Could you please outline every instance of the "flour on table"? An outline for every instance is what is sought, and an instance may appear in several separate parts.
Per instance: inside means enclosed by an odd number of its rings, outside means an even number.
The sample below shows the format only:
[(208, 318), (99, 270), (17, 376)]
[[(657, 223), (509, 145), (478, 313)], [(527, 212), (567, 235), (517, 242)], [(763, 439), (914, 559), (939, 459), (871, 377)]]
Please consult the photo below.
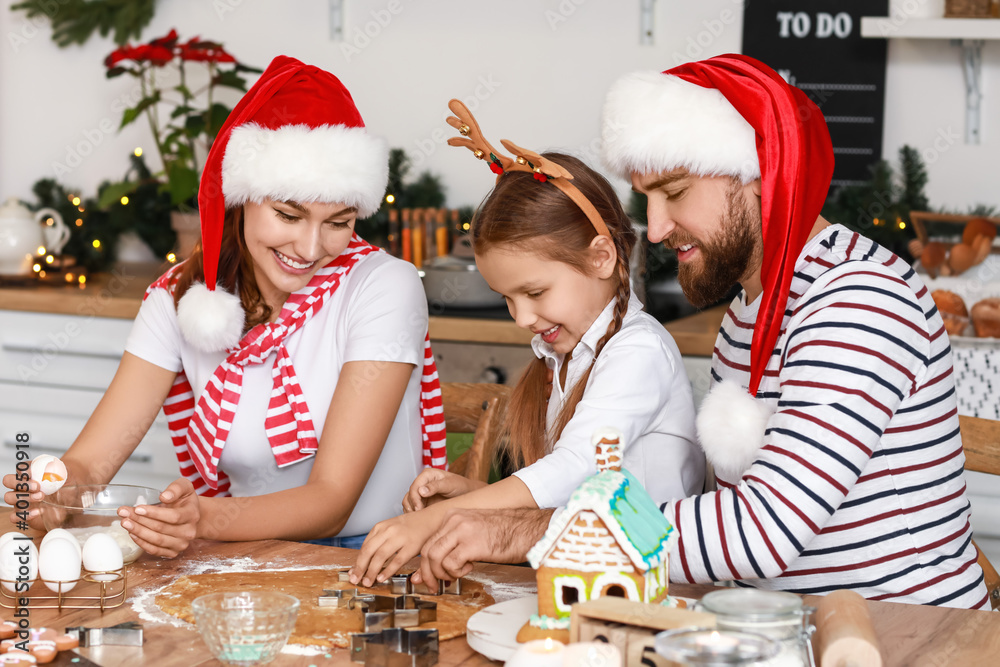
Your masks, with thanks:
[[(280, 559), (264, 562), (259, 562), (248, 556), (238, 558), (194, 560), (186, 561), (177, 576), (204, 574), (217, 571), (222, 572), (283, 571), (326, 569), (346, 569), (353, 563), (279, 567), (288, 560)], [(176, 627), (194, 627), (180, 619), (165, 613), (155, 603), (156, 596), (174, 581), (170, 581), (158, 587), (142, 588), (133, 588), (129, 590), (133, 611), (144, 621), (152, 623), (164, 623)], [(318, 655), (322, 650), (317, 653), (296, 653), (300, 655)], [(312, 650), (313, 647), (300, 646), (301, 650)], [(285, 647), (290, 651), (291, 644)]]
[(494, 599), (497, 603), (512, 599), (519, 598), (535, 594), (537, 589), (534, 581), (519, 583), (510, 583), (498, 582), (483, 573), (472, 572), (464, 577), (479, 582), (483, 584), (486, 590)]

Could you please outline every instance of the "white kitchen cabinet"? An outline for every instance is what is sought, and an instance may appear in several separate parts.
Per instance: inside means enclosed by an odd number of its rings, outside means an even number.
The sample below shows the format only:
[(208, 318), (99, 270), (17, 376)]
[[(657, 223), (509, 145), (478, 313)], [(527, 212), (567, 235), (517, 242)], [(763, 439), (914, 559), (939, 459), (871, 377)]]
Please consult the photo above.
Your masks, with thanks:
[[(3, 471), (13, 471), (17, 433), (28, 433), (31, 457), (45, 453), (60, 455), (70, 446), (97, 405), (115, 373), (132, 325), (132, 320), (0, 310), (0, 434)], [(131, 456), (121, 466), (113, 482), (163, 488), (179, 474), (164, 416), (161, 412)], [(116, 465), (111, 461), (94, 461), (92, 465)]]

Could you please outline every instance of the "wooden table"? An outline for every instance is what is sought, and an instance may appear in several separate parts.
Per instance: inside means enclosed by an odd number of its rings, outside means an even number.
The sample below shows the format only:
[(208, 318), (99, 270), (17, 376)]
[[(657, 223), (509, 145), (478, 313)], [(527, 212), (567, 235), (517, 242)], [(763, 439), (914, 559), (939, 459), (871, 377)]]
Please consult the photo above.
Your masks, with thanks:
[[(102, 613), (96, 610), (31, 610), (31, 624), (61, 629), (70, 626), (104, 627), (127, 621), (144, 623), (144, 644), (142, 648), (106, 647), (79, 650), (80, 654), (105, 667), (152, 665), (159, 667), (220, 665), (210, 656), (196, 629), (143, 620), (133, 608), (134, 593), (157, 589), (171, 582), (195, 561), (223, 560), (249, 557), (263, 567), (348, 566), (353, 562), (356, 551), (291, 542), (267, 541), (232, 543), (197, 541), (181, 559), (165, 560), (144, 555), (128, 568), (130, 599), (119, 608)], [(887, 666), (996, 665), (1000, 650), (1000, 613), (962, 610), (880, 602), (869, 602), (876, 633), (880, 637)], [(442, 642), (440, 656), (441, 667), (496, 665), (470, 649), (464, 638)], [(479, 564), (476, 571), (499, 584), (532, 586), (535, 571), (525, 567)], [(276, 667), (296, 665), (350, 665), (347, 650), (334, 650), (330, 657), (281, 654), (272, 664)], [(671, 594), (696, 598), (711, 590), (712, 586), (671, 584)], [(4, 609), (1, 613), (6, 620), (12, 617), (12, 611)], [(3, 516), (0, 532), (10, 529)], [(807, 596), (806, 602), (815, 605), (816, 600)]]

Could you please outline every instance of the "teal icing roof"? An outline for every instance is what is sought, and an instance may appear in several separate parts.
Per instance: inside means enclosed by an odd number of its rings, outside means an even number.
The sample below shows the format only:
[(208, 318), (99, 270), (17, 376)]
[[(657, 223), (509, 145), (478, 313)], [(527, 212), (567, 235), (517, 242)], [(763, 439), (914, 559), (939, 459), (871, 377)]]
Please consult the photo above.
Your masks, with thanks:
[(676, 531), (659, 509), (639, 481), (626, 470), (619, 471), (605, 470), (585, 480), (573, 493), (566, 508), (557, 518), (541, 540), (529, 551), (529, 559), (536, 568), (543, 557), (548, 553), (565, 530), (569, 523), (579, 512), (589, 510), (595, 512), (609, 528), (622, 549), (636, 566), (646, 570), (659, 566), (666, 556), (672, 543), (676, 538)]

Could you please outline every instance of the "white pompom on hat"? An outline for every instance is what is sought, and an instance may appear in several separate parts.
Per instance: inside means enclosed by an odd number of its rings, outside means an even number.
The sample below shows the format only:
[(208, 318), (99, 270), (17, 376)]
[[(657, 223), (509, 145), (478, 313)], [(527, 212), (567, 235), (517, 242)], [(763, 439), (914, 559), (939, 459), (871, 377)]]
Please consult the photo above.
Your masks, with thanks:
[(217, 274), (226, 210), (251, 202), (259, 203), (267, 199), (283, 201), (340, 203), (356, 208), (360, 218), (370, 215), (379, 209), (388, 179), (388, 146), (384, 139), (369, 134), (349, 92), (339, 79), (330, 73), (286, 56), (278, 56), (231, 112), (212, 145), (202, 174), (198, 197), (202, 236), (204, 284), (187, 290), (178, 306), (179, 325), (186, 340), (201, 351), (223, 351), (239, 343), (246, 318), (238, 297), (217, 286)]

